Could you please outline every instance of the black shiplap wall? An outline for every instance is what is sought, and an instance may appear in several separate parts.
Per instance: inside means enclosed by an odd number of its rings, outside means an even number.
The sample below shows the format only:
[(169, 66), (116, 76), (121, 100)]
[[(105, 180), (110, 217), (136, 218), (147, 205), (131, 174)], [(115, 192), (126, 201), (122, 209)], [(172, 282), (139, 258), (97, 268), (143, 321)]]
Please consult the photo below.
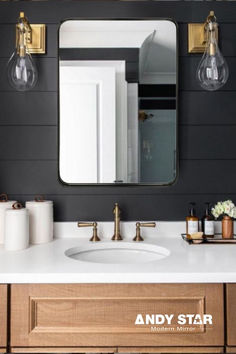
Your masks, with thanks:
[[(55, 217), (56, 221), (90, 220), (111, 220), (113, 202), (119, 202), (123, 211), (122, 220), (150, 219), (161, 220), (182, 220), (186, 214), (188, 201), (197, 201), (199, 212), (205, 201), (215, 202), (220, 199), (231, 198), (236, 201), (236, 45), (236, 2), (212, 2), (126, 1), (71, 1), (53, 0), (51, 1), (9, 1), (0, 2), (0, 190), (21, 201), (32, 199), (35, 194), (42, 194), (55, 201)], [(179, 141), (180, 162), (178, 180), (172, 187), (123, 187), (65, 186), (58, 181), (57, 138), (58, 111), (57, 106), (57, 32), (61, 20), (76, 18), (134, 18), (157, 17), (173, 18), (178, 22), (179, 30)], [(195, 72), (200, 56), (187, 54), (187, 22), (203, 22), (210, 10), (215, 10), (220, 26), (220, 45), (229, 65), (230, 75), (229, 81), (222, 90), (214, 93), (201, 91), (195, 80)], [(36, 58), (39, 70), (40, 80), (34, 90), (28, 93), (20, 93), (12, 91), (7, 81), (6, 64), (14, 45), (14, 26), (20, 10), (24, 11), (32, 23), (47, 23), (47, 54)]]

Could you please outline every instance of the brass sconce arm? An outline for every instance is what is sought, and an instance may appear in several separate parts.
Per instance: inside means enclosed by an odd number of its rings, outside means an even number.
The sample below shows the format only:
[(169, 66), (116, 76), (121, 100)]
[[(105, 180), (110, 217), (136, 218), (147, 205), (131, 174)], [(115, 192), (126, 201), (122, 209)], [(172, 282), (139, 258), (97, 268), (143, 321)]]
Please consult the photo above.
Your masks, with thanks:
[(30, 24), (27, 18), (26, 16), (25, 18), (24, 12), (20, 12), (20, 16), (18, 21), (17, 28), (20, 34), (22, 31), (25, 35), (25, 40), (27, 43), (28, 44), (32, 43), (32, 29)]
[(16, 47), (20, 41), (21, 43), (22, 41), (21, 37), (22, 35), (24, 41), (24, 45), (28, 45), (27, 46), (29, 53), (34, 54), (45, 54), (46, 50), (46, 28), (45, 24), (30, 24), (29, 19), (25, 16), (24, 12), (20, 12), (20, 14), (17, 25), (16, 26)]
[(210, 11), (210, 12), (205, 22), (204, 27), (206, 31), (208, 29), (206, 28), (210, 25), (208, 24), (215, 23), (216, 23), (216, 17), (214, 13), (214, 11)]

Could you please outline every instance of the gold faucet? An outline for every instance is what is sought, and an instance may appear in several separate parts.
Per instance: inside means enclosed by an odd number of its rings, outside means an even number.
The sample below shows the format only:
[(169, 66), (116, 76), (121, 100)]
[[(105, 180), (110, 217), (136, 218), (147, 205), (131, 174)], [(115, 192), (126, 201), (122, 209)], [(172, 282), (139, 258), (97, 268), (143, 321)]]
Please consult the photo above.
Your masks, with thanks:
[(120, 215), (121, 211), (118, 205), (118, 203), (115, 203), (115, 206), (113, 210), (114, 218), (114, 234), (112, 238), (113, 241), (117, 241), (122, 240), (122, 238), (120, 234)]

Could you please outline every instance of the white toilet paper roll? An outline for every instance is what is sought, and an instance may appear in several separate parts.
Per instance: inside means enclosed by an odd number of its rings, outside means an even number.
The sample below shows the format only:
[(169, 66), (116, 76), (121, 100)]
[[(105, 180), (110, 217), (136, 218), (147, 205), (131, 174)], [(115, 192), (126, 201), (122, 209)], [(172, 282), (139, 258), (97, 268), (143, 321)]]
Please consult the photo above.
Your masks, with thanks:
[(15, 201), (8, 200), (8, 198), (6, 194), (1, 194), (0, 197), (0, 244), (3, 244), (4, 242), (5, 224), (5, 214), (6, 210), (12, 207), (12, 205), (17, 201)]
[(29, 243), (29, 214), (27, 209), (23, 208), (18, 202), (13, 205), (16, 208), (7, 209), (5, 213), (5, 234), (4, 245), (6, 250), (11, 251), (15, 251), (24, 249), (28, 247)]
[(38, 244), (45, 243), (52, 241), (53, 237), (53, 202), (51, 201), (45, 200), (41, 197), (36, 197), (34, 201), (26, 201), (26, 207), (29, 211), (30, 233), (30, 243), (34, 244)]

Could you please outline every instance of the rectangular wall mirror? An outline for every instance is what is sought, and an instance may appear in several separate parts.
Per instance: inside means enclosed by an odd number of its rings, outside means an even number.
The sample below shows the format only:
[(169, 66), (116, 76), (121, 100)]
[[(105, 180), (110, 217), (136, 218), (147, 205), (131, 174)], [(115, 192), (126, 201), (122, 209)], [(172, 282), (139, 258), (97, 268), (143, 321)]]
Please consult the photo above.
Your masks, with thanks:
[(177, 75), (177, 28), (172, 20), (69, 20), (62, 23), (59, 33), (59, 99), (60, 103), (59, 132), (59, 174), (62, 181), (68, 184), (145, 184), (167, 185), (175, 182), (177, 166), (177, 91), (176, 87)]

